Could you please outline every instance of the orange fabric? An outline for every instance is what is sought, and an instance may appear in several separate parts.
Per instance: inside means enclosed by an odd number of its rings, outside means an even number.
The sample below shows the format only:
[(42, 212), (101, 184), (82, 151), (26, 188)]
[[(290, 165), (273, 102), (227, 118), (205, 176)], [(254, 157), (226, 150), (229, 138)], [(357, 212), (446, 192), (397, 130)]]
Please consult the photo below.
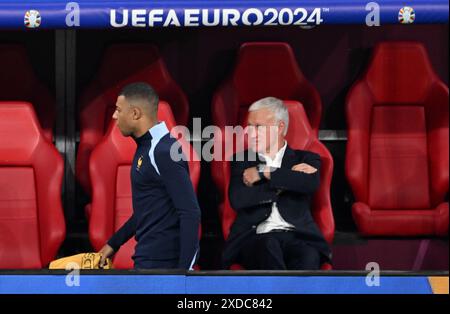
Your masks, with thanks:
[(74, 264), (78, 265), (78, 269), (111, 269), (112, 265), (111, 261), (108, 257), (106, 260), (106, 265), (102, 267), (98, 266), (102, 255), (99, 253), (83, 253), (75, 255), (58, 259), (51, 262), (48, 269), (69, 269), (67, 268), (74, 269)]

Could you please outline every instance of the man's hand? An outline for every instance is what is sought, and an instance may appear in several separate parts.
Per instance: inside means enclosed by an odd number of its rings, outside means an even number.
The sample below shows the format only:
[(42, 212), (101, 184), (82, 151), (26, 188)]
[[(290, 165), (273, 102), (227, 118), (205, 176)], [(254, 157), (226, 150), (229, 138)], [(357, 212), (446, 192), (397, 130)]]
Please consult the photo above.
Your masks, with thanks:
[(101, 258), (99, 263), (99, 267), (102, 268), (106, 265), (106, 259), (113, 255), (114, 253), (114, 249), (113, 251), (112, 247), (107, 244), (97, 253), (101, 254)]
[(260, 180), (260, 177), (256, 167), (246, 168), (243, 174), (243, 183), (249, 187)]
[(292, 168), (293, 171), (297, 171), (302, 172), (309, 174), (313, 174), (313, 173), (317, 172), (317, 169), (305, 163), (299, 163), (301, 164), (294, 165)]

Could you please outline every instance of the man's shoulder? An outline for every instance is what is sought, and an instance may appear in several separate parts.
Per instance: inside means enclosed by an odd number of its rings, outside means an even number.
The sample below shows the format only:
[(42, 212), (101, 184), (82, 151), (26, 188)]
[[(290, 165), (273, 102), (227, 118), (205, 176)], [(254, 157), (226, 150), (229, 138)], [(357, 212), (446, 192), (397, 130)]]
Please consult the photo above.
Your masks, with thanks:
[(153, 157), (157, 164), (164, 164), (168, 167), (171, 167), (174, 163), (181, 164), (185, 164), (187, 160), (186, 156), (183, 151), (181, 143), (175, 138), (167, 134), (162, 138), (155, 147), (153, 153)]
[(308, 150), (292, 149), (291, 150), (293, 154), (294, 154), (296, 159), (303, 162), (303, 161), (316, 160), (320, 161), (321, 160), (321, 156), (318, 154), (314, 152)]
[(159, 155), (162, 154), (169, 154), (173, 148), (177, 150), (180, 149), (181, 146), (179, 142), (175, 138), (170, 135), (170, 133), (167, 133), (167, 134), (160, 138), (160, 139), (154, 148), (154, 153)]

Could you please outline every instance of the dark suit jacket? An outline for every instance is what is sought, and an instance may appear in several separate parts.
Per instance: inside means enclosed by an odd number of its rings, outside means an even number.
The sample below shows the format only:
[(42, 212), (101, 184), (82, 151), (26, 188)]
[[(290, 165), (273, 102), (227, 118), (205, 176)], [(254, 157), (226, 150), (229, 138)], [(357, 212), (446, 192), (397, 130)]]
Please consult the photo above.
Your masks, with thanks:
[[(231, 206), (237, 212), (237, 217), (231, 228), (229, 237), (225, 245), (223, 257), (224, 268), (227, 268), (236, 261), (237, 256), (243, 244), (251, 237), (256, 235), (256, 229), (257, 225), (268, 218), (272, 209), (272, 203), (276, 201), (281, 216), (289, 223), (295, 226), (298, 237), (317, 249), (322, 254), (322, 262), (329, 262), (331, 258), (331, 251), (320, 230), (315, 223), (311, 214), (311, 197), (320, 184), (320, 168), (321, 160), (319, 155), (308, 151), (293, 150), (287, 145), (280, 168), (272, 172), (270, 180), (264, 179), (249, 187), (244, 184), (242, 179), (244, 170), (257, 165), (262, 162), (257, 154), (250, 150), (236, 154), (231, 162), (231, 179), (228, 193)], [(293, 166), (300, 163), (306, 163), (318, 169), (313, 175), (291, 170)]]

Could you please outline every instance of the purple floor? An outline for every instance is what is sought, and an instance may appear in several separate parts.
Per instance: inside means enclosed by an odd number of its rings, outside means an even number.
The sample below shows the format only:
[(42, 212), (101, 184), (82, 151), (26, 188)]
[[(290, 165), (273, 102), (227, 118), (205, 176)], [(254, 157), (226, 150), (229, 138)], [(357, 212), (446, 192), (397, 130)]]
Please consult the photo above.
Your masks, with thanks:
[(344, 235), (337, 236), (337, 240), (333, 246), (333, 269), (338, 270), (364, 270), (368, 262), (377, 262), (381, 270), (409, 270), (413, 271), (428, 270), (449, 270), (449, 246), (448, 239), (439, 239), (435, 238), (425, 239), (378, 239), (374, 238), (370, 239), (358, 238), (353, 234)]

